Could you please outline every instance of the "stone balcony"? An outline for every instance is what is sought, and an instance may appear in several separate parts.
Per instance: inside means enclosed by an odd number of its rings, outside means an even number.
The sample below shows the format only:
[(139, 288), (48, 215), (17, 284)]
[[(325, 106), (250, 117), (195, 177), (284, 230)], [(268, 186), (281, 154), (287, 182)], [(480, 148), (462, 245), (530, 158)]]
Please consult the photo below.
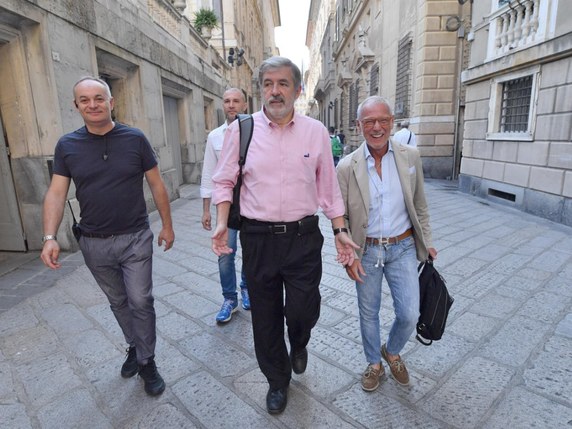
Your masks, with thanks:
[(515, 51), (525, 49), (545, 41), (553, 35), (556, 18), (554, 2), (550, 0), (511, 0), (513, 1), (500, 2), (497, 9), (493, 10), (489, 18), (489, 36), (486, 61), (490, 61)]

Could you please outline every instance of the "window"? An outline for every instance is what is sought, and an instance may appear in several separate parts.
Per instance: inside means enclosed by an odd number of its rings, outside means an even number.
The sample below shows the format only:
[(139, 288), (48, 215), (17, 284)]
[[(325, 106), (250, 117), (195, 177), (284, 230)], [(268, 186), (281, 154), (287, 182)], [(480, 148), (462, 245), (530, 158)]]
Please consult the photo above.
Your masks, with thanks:
[(142, 116), (142, 106), (133, 98), (132, 94), (139, 92), (139, 81), (138, 66), (127, 59), (117, 56), (109, 52), (96, 48), (96, 55), (98, 72), (98, 76), (109, 85), (114, 101), (114, 108), (112, 114), (113, 120), (132, 126), (138, 126), (138, 122)]
[(522, 140), (529, 141), (533, 140), (536, 112), (536, 101), (538, 94), (538, 83), (540, 68), (537, 66), (530, 69), (501, 76), (492, 81), (489, 110), (487, 140)]
[(339, 109), (340, 115), (340, 127), (343, 128), (344, 118), (344, 110), (346, 103), (347, 105), (347, 100), (345, 104), (344, 101), (346, 97), (346, 96), (343, 92), (340, 97), (340, 105)]
[(502, 83), (502, 104), (500, 120), (500, 132), (525, 132), (528, 127), (528, 117), (530, 109), (530, 102), (532, 86), (532, 76), (530, 75)]
[(338, 125), (338, 119), (339, 115), (338, 114), (339, 105), (337, 98), (334, 102), (334, 126), (337, 130), (339, 128)]
[(404, 118), (409, 117), (410, 91), (411, 69), (411, 56), (412, 40), (410, 34), (400, 40), (398, 47), (396, 87), (395, 118)]
[(349, 109), (348, 116), (349, 122), (348, 127), (351, 128), (355, 127), (356, 123), (357, 116), (357, 112), (359, 93), (359, 81), (357, 81), (350, 86)]
[(369, 94), (370, 96), (375, 95), (379, 95), (379, 64), (375, 64), (371, 69), (370, 74), (370, 83)]

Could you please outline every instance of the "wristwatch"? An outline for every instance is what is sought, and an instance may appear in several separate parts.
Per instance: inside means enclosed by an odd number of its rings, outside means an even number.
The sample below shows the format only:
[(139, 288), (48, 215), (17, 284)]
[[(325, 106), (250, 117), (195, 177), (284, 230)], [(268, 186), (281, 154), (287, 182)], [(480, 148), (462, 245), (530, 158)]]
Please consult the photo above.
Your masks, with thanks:
[(344, 227), (340, 227), (342, 228), (334, 228), (333, 231), (334, 235), (336, 235), (342, 232), (349, 233), (348, 229)]
[(46, 235), (42, 237), (42, 243), (44, 244), (46, 241), (51, 240), (57, 240), (57, 237), (54, 235)]

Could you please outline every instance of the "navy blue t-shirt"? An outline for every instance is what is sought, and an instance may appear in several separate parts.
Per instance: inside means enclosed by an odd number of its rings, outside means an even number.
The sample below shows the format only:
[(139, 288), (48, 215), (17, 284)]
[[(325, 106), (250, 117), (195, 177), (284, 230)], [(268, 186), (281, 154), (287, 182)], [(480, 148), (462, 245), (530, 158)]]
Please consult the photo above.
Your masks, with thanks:
[(122, 234), (136, 232), (149, 226), (143, 188), (143, 174), (157, 165), (155, 154), (148, 140), (140, 130), (116, 123), (115, 127), (105, 135), (91, 134), (85, 126), (60, 138), (55, 149), (53, 172), (58, 175), (69, 177), (74, 181), (76, 188), (76, 196), (80, 204), (81, 226), (82, 231), (113, 234)]

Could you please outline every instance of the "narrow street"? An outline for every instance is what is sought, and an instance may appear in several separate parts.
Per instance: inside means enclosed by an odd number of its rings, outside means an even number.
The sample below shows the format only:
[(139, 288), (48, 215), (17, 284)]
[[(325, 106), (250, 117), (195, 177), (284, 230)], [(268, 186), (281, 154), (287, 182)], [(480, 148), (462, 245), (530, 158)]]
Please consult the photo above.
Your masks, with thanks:
[[(436, 267), (441, 271), (455, 300), (443, 340), (425, 348), (412, 337), (402, 354), (412, 376), (411, 387), (402, 388), (385, 375), (380, 388), (372, 394), (361, 390), (360, 375), (365, 367), (354, 286), (336, 261), (329, 221), (320, 219), (325, 241), (321, 317), (310, 341), (308, 371), (293, 377), (286, 411), (277, 417), (267, 414), (264, 401), (267, 385), (255, 360), (249, 312), (240, 309), (229, 323), (219, 327), (214, 321), (221, 302), (216, 258), (210, 249), (210, 233), (200, 228), (201, 202), (196, 185), (184, 187), (180, 198), (172, 203), (177, 238), (173, 250), (155, 253), (154, 275), (158, 333), (157, 362), (168, 388), (160, 398), (147, 397), (138, 378), (122, 379), (118, 372), (124, 358), (124, 341), (106, 300), (83, 263), (80, 252), (66, 255), (60, 272), (48, 272), (37, 257), (15, 261), (2, 254), (0, 267), (0, 420), (5, 428), (294, 428), (550, 428), (567, 428), (572, 420), (572, 229), (464, 194), (452, 182), (431, 180), (426, 182), (435, 244), (439, 251)], [(391, 300), (385, 289), (382, 314), (385, 334), (392, 318)], [(157, 213), (151, 215), (155, 232), (159, 226)]]

